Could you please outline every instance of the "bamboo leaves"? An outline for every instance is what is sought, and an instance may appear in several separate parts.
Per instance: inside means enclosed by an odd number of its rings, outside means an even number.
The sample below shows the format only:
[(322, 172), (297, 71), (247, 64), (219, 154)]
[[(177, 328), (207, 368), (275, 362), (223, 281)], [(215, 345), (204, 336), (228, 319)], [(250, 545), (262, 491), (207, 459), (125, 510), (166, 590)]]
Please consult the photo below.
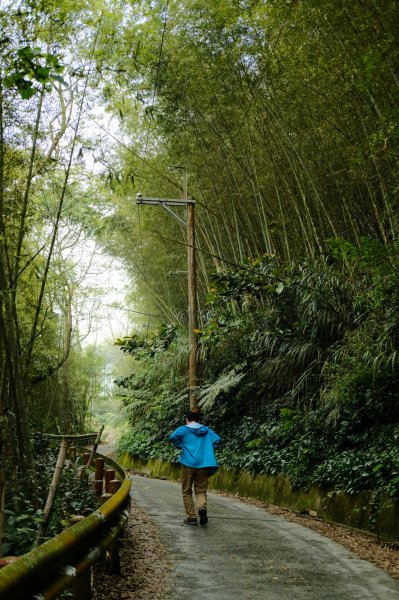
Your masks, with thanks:
[(48, 90), (50, 89), (49, 84), (55, 81), (65, 84), (64, 79), (60, 76), (65, 67), (60, 63), (57, 55), (49, 53), (43, 53), (41, 49), (37, 47), (26, 46), (13, 52), (8, 57), (9, 64), (3, 80), (3, 85), (7, 88), (16, 88), (22, 99), (27, 100), (37, 93), (43, 87)]

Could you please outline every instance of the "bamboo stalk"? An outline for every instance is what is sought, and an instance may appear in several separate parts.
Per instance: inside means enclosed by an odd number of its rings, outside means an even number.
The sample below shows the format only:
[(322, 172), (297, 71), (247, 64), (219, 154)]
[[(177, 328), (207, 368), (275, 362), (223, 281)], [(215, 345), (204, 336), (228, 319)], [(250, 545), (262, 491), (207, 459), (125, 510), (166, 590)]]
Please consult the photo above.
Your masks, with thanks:
[(36, 541), (36, 545), (39, 545), (46, 532), (49, 520), (53, 506), (58, 486), (60, 480), (66, 457), (68, 445), (67, 439), (63, 437), (61, 444), (53, 476), (45, 506), (43, 513), (43, 518), (38, 530)]
[(98, 433), (94, 444), (89, 457), (88, 461), (84, 466), (81, 471), (81, 477), (83, 474), (84, 470), (90, 467), (94, 458), (96, 452), (99, 444), (101, 440), (101, 436), (103, 432), (104, 428), (104, 425), (102, 425)]

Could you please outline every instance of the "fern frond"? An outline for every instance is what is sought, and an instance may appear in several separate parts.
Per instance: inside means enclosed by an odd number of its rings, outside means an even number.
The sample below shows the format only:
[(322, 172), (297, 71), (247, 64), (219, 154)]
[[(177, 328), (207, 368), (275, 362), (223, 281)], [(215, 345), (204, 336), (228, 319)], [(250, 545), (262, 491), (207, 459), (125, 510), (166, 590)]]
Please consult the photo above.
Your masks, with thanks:
[(225, 393), (237, 387), (241, 380), (245, 377), (245, 373), (237, 371), (234, 369), (226, 373), (223, 373), (215, 382), (203, 389), (200, 393), (200, 399), (199, 403), (202, 409), (208, 409), (212, 408), (220, 394)]

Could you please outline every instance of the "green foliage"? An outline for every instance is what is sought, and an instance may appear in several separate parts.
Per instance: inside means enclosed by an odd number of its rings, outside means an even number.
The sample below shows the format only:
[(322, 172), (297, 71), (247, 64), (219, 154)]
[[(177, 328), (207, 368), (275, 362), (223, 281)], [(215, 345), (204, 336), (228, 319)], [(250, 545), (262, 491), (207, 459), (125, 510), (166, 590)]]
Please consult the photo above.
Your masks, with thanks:
[[(46, 537), (49, 538), (59, 533), (68, 526), (70, 516), (94, 511), (96, 507), (92, 485), (86, 479), (78, 477), (79, 463), (79, 459), (75, 462), (67, 459), (63, 469), (48, 527)], [(52, 478), (57, 458), (57, 453), (58, 449), (49, 444), (46, 437), (37, 435), (34, 442), (35, 452), (35, 465), (38, 473), (39, 481), (39, 487), (42, 505), (44, 505)]]
[(205, 410), (209, 409), (214, 405), (216, 401), (222, 394), (226, 394), (233, 389), (236, 388), (241, 381), (245, 377), (245, 373), (239, 371), (242, 369), (242, 365), (237, 365), (233, 370), (226, 373), (222, 373), (216, 381), (202, 389), (200, 393), (200, 398), (199, 402), (202, 409)]
[(5, 523), (3, 536), (3, 540), (1, 546), (2, 556), (23, 554), (32, 549), (37, 531), (41, 520), (42, 510), (35, 508), (30, 500), (26, 496), (21, 494), (15, 498), (18, 508), (16, 509), (8, 508), (4, 510)]
[(79, 464), (73, 464), (70, 462), (65, 465), (56, 498), (47, 533), (47, 539), (59, 533), (64, 529), (69, 526), (69, 518), (73, 515), (88, 515), (96, 509), (96, 502), (93, 491), (93, 486), (91, 482), (78, 477), (78, 468)]
[(152, 358), (156, 354), (165, 351), (175, 339), (177, 332), (176, 326), (173, 325), (163, 324), (152, 337), (143, 337), (137, 334), (127, 336), (122, 339), (117, 339), (114, 343), (121, 348), (122, 351), (138, 358)]
[(175, 449), (168, 443), (168, 437), (171, 432), (170, 428), (177, 426), (185, 411), (188, 393), (186, 387), (187, 341), (183, 340), (174, 326), (161, 326), (158, 331), (148, 338), (133, 336), (121, 341), (121, 349), (133, 355), (136, 361), (136, 369), (131, 375), (114, 381), (118, 386), (118, 395), (125, 408), (125, 414), (130, 424), (130, 430), (118, 441), (118, 451), (123, 452), (131, 452), (145, 459), (159, 456), (172, 461), (177, 457)]
[[(36, 508), (27, 490), (12, 497), (6, 493), (6, 508), (4, 512), (5, 521), (1, 549), (2, 555), (20, 555), (29, 551), (33, 548), (38, 530), (42, 517), (44, 506), (52, 479), (57, 457), (56, 449), (50, 447), (48, 440), (45, 436), (36, 433), (33, 443), (35, 451), (35, 467), (37, 471), (39, 494), (38, 500), (40, 507)], [(78, 514), (86, 515), (95, 510), (96, 504), (92, 485), (87, 479), (78, 477), (78, 463), (67, 460), (63, 469), (45, 539), (48, 539), (59, 533), (69, 525), (69, 517)]]
[(119, 440), (117, 448), (119, 453), (129, 453), (145, 460), (152, 458), (161, 458), (168, 461), (173, 462), (177, 460), (179, 453), (169, 442), (167, 432), (160, 432), (155, 421), (149, 424), (143, 423), (133, 428)]
[[(375, 490), (388, 494), (392, 499), (399, 500), (399, 454), (398, 447), (391, 447), (387, 444), (381, 447), (375, 446), (358, 451), (352, 450), (346, 450), (326, 460), (317, 467), (312, 475), (313, 482), (333, 488), (337, 490), (343, 489), (349, 493), (354, 493), (361, 490)], [(398, 434), (394, 437), (398, 440)]]
[(52, 88), (48, 85), (54, 81), (65, 83), (60, 74), (63, 72), (64, 66), (60, 63), (57, 55), (49, 53), (43, 53), (41, 48), (26, 46), (13, 52), (7, 75), (4, 78), (4, 87), (9, 88), (16, 87), (22, 99), (29, 99), (43, 86), (48, 91)]
[[(256, 470), (289, 474), (294, 482), (312, 483), (312, 472), (323, 478), (322, 464), (342, 464), (340, 485), (351, 487), (351, 464), (364, 465), (366, 448), (393, 462), (387, 453), (397, 421), (399, 321), (398, 262), (398, 167), (399, 95), (396, 75), (398, 54), (397, 3), (308, 1), (243, 2), (170, 0), (166, 5), (148, 0), (138, 3), (65, 0), (58, 2), (20, 2), (0, 14), (3, 31), (1, 73), (3, 83), (0, 163), (3, 201), (1, 223), (3, 324), (16, 346), (2, 349), (11, 439), (19, 425), (81, 429), (98, 382), (91, 386), (89, 357), (82, 357), (79, 333), (71, 341), (69, 319), (79, 278), (59, 247), (47, 273), (46, 262), (77, 112), (83, 88), (93, 104), (100, 93), (129, 141), (115, 153), (107, 143), (88, 143), (82, 130), (78, 132), (78, 164), (89, 151), (102, 173), (81, 180), (85, 170), (74, 165), (62, 210), (58, 243), (72, 249), (74, 236), (63, 238), (69, 226), (95, 234), (113, 255), (123, 259), (135, 283), (129, 297), (150, 332), (155, 318), (172, 324), (145, 338), (136, 334), (116, 342), (135, 362), (133, 375), (118, 378), (120, 397), (134, 434), (121, 443), (145, 454), (168, 453), (167, 434), (180, 420), (187, 402), (186, 277), (186, 229), (159, 208), (145, 206), (134, 212), (131, 199), (139, 189), (151, 197), (182, 197), (181, 170), (169, 171), (169, 165), (189, 166), (189, 194), (196, 198), (200, 360), (200, 400), (206, 417), (226, 438), (221, 460)], [(394, 480), (383, 467), (368, 482), (382, 489)], [(29, 432), (24, 432), (26, 447), (17, 447), (22, 458), (29, 449)], [(19, 370), (22, 378), (9, 388)], [(32, 329), (37, 305), (38, 324)], [(64, 73), (70, 87), (62, 86)]]
[[(224, 442), (219, 454), (221, 464), (257, 472), (287, 475), (295, 487), (307, 487), (315, 483), (352, 493), (366, 489), (388, 494), (396, 501), (399, 491), (397, 442), (399, 422), (398, 400), (399, 380), (395, 367), (399, 338), (397, 277), (399, 258), (397, 243), (387, 245), (365, 238), (359, 248), (342, 239), (329, 240), (329, 253), (313, 259), (306, 259), (288, 268), (277, 264), (274, 257), (263, 256), (245, 263), (245, 267), (212, 275), (207, 305), (199, 335), (202, 364), (200, 402), (205, 418), (221, 435)], [(170, 366), (176, 358), (176, 347), (182, 341), (178, 337), (160, 353), (141, 356), (140, 371), (121, 382), (125, 405), (130, 410), (132, 429), (121, 443), (121, 449), (135, 453), (144, 458), (173, 456), (165, 443), (167, 436), (179, 421), (185, 382), (180, 376), (171, 387)]]

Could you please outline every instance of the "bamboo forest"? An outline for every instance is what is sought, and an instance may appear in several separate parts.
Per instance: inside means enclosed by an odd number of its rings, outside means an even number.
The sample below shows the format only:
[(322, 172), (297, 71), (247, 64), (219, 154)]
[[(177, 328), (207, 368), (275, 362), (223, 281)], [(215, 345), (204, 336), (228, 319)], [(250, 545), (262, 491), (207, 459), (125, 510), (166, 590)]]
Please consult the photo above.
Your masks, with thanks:
[[(81, 435), (104, 428), (117, 454), (175, 463), (180, 453), (168, 440), (191, 406), (224, 440), (217, 455), (222, 469), (288, 478), (293, 491), (317, 487), (352, 496), (366, 491), (374, 509), (367, 526), (370, 530), (382, 504), (399, 507), (399, 5), (393, 0), (0, 0), (0, 528), (1, 556), (25, 554), (34, 547), (56, 458), (48, 435)], [(91, 506), (90, 490), (69, 465), (44, 539), (63, 531), (70, 515)], [(186, 219), (195, 206), (195, 224)]]

